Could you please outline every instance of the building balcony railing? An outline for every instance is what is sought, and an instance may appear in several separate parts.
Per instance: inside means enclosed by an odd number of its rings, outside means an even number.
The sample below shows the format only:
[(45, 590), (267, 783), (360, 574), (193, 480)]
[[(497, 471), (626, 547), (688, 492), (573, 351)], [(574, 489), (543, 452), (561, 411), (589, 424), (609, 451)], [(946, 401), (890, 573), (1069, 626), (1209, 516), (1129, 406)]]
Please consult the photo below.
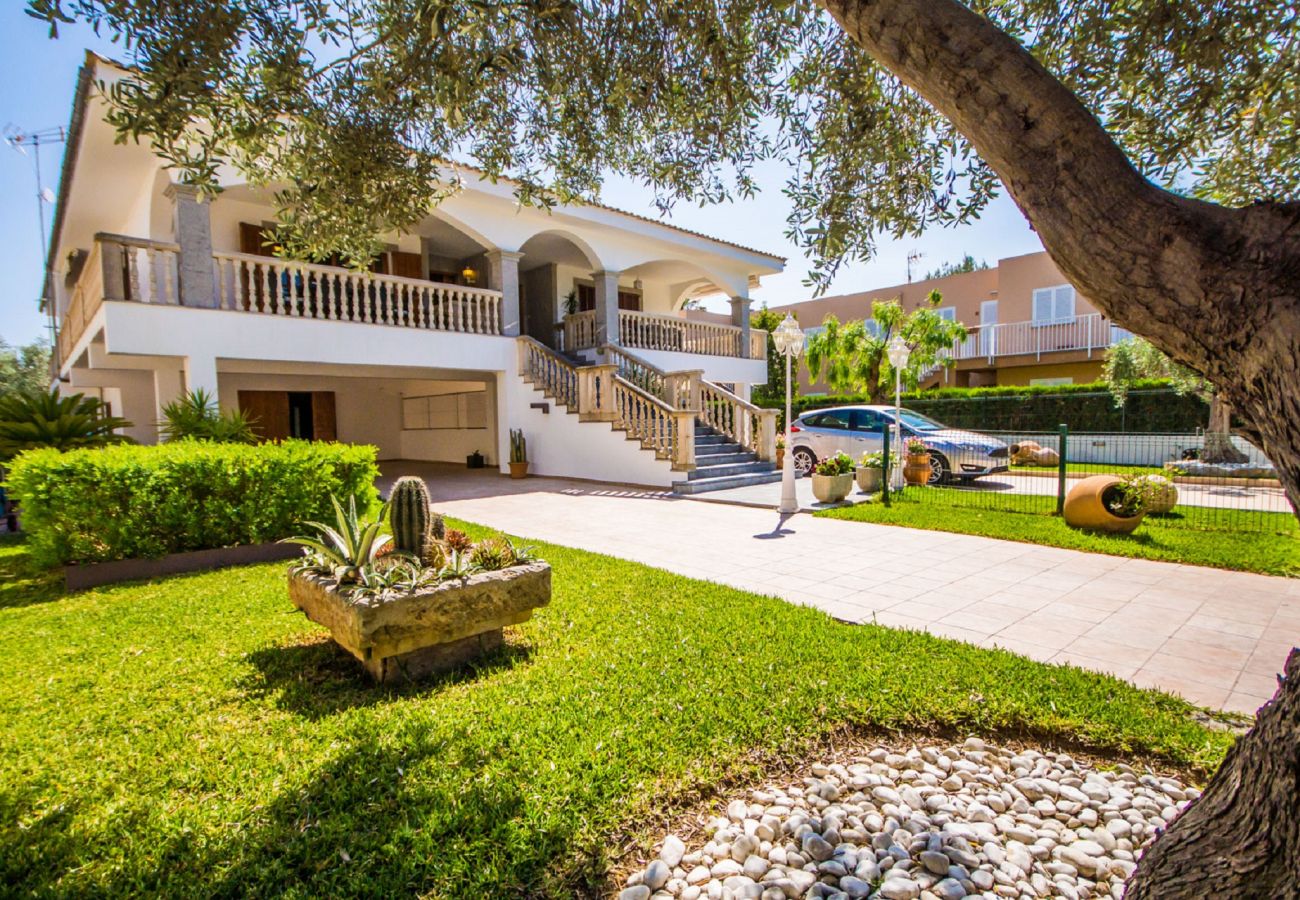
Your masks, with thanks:
[(1114, 324), (1104, 316), (1094, 313), (1051, 322), (1026, 321), (979, 326), (969, 329), (967, 338), (955, 344), (949, 356), (957, 361), (984, 359), (992, 366), (998, 358), (1031, 355), (1040, 360), (1044, 354), (1081, 351), (1090, 356), (1131, 335), (1128, 331)]
[[(619, 310), (617, 345), (625, 348), (658, 351), (666, 351), (737, 358), (766, 359), (768, 332), (756, 329), (750, 329), (748, 346), (743, 346), (743, 330), (735, 326), (631, 310)], [(593, 349), (601, 342), (594, 311), (584, 311), (565, 316), (563, 323), (557, 328), (565, 350)]]
[(105, 300), (176, 306), (200, 306), (261, 315), (370, 324), (484, 335), (503, 335), (500, 291), (349, 270), (344, 268), (237, 253), (213, 253), (211, 291), (202, 291), (209, 303), (188, 303), (180, 285), (179, 248), (176, 244), (110, 234), (99, 234), (81, 269), (60, 326), (58, 341), (60, 359), (66, 361)]

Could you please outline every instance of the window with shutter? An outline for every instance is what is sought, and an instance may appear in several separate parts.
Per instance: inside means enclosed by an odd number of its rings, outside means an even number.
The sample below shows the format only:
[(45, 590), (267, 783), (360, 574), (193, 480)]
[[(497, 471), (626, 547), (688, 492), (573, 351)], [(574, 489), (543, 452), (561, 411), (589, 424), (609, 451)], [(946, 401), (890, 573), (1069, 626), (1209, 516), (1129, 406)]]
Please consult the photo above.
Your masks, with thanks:
[(1075, 317), (1075, 290), (1070, 284), (1045, 288), (1035, 289), (1033, 293), (1032, 312), (1032, 321), (1035, 326), (1068, 323), (1073, 322)]

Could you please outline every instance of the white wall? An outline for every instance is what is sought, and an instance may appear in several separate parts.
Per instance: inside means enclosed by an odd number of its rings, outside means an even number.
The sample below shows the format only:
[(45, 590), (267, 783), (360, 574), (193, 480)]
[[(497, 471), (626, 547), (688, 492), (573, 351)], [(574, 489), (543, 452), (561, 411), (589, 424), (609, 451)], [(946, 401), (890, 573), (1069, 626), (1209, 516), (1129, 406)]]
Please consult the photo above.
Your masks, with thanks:
[[(643, 450), (638, 442), (628, 440), (625, 431), (615, 431), (608, 422), (582, 422), (513, 374), (502, 379), (506, 387), (503, 408), (505, 418), (511, 427), (522, 429), (527, 440), (530, 474), (577, 478), (667, 488), (674, 480), (684, 480), (687, 474), (674, 472), (667, 461), (658, 460), (652, 451)], [(531, 403), (549, 403), (549, 412), (531, 408)]]

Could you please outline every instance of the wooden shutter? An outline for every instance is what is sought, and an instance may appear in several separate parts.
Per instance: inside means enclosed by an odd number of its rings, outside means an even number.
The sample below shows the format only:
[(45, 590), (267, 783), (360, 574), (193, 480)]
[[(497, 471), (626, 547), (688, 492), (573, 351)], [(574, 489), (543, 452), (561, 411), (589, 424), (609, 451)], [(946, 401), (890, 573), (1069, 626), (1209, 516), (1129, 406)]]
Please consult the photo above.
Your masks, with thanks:
[(576, 286), (576, 292), (578, 304), (578, 311), (592, 311), (595, 307), (595, 293), (594, 286), (580, 284)]
[(335, 398), (334, 392), (326, 391), (312, 392), (312, 409), (313, 439), (319, 441), (337, 441)]
[(398, 251), (390, 252), (392, 274), (397, 276), (416, 279), (424, 279), (421, 254)]
[(640, 294), (633, 292), (620, 290), (618, 293), (618, 306), (620, 310), (639, 311), (642, 309), (642, 298)]
[(268, 242), (270, 235), (261, 225), (251, 223), (239, 222), (240, 253), (264, 256), (274, 256), (273, 248)]
[(264, 440), (284, 440), (290, 436), (288, 391), (253, 391), (239, 390), (238, 395), (238, 404), (241, 412), (253, 419), (253, 429), (258, 436)]

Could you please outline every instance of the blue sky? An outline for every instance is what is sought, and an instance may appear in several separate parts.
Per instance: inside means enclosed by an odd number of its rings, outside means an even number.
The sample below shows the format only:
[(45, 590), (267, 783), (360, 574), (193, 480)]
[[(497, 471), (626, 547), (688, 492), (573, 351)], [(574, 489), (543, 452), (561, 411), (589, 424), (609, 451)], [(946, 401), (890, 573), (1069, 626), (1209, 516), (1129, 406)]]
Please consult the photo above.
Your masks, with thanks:
[[(0, 4), (0, 33), (5, 34), (6, 53), (0, 55), (0, 125), (31, 131), (67, 125), (77, 70), (87, 47), (111, 56), (120, 54), (85, 28), (65, 29), (57, 41), (48, 40), (43, 25), (23, 13), (23, 2)], [(44, 319), (36, 311), (42, 271), (33, 160), (0, 144), (0, 270), (6, 273), (7, 290), (0, 294), (0, 336), (11, 343), (24, 343), (44, 333)], [(980, 221), (958, 229), (935, 229), (916, 239), (880, 242), (877, 258), (844, 269), (831, 287), (831, 293), (844, 293), (904, 282), (907, 254), (914, 249), (924, 254), (917, 267), (922, 272), (968, 253), (993, 263), (999, 258), (1037, 251), (1042, 246), (1014, 205), (1003, 196), (993, 203)], [(784, 235), (788, 206), (782, 192), (785, 170), (773, 164), (759, 171), (762, 192), (754, 200), (702, 208), (680, 203), (670, 219), (674, 224), (789, 257), (786, 272), (768, 279), (753, 297), (774, 306), (807, 298), (811, 293), (801, 283), (810, 266)], [(600, 198), (607, 204), (656, 218), (649, 193), (634, 183), (614, 178)], [(43, 150), (44, 185), (55, 190), (62, 147)], [(708, 304), (722, 311), (724, 302)], [(53, 208), (47, 208), (47, 228)]]

